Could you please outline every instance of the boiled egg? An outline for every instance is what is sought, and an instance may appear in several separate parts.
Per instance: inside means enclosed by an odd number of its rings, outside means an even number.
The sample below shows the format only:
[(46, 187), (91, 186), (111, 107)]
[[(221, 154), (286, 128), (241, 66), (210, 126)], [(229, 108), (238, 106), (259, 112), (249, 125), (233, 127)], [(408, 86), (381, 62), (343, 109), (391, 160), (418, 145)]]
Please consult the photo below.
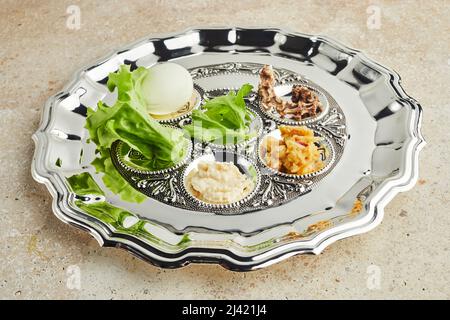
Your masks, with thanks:
[(176, 112), (190, 102), (193, 94), (193, 81), (189, 72), (183, 67), (175, 63), (168, 63), (163, 63), (157, 64), (150, 68), (147, 76), (142, 82), (142, 89), (146, 102), (148, 113), (156, 115), (162, 115)]

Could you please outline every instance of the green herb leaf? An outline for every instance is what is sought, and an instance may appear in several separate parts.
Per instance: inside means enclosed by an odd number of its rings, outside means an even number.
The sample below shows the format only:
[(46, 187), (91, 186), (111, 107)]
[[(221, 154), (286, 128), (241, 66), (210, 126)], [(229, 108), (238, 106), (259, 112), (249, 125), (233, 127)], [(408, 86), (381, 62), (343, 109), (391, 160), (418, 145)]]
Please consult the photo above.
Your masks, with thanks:
[(251, 92), (253, 86), (249, 84), (244, 84), (240, 89), (237, 94), (232, 90), (226, 95), (217, 97), (207, 101), (203, 107), (207, 111), (194, 110), (192, 114), (192, 124), (183, 127), (191, 136), (203, 141), (214, 141), (221, 140), (222, 142), (235, 143), (252, 137), (248, 132), (248, 127), (250, 120), (249, 111), (246, 107), (244, 98)]

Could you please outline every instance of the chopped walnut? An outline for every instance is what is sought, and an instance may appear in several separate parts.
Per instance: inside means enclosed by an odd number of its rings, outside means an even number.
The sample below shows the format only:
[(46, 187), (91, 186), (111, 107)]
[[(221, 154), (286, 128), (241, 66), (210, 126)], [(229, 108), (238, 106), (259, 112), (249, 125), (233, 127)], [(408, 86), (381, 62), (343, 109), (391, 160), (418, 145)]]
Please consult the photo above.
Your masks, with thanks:
[(277, 96), (274, 89), (276, 81), (272, 67), (268, 65), (265, 65), (260, 72), (260, 81), (258, 91), (261, 103), (264, 109), (268, 111), (274, 109), (279, 113), (282, 118), (288, 118), (296, 120), (300, 120), (314, 116), (322, 111), (322, 105), (317, 95), (307, 87), (302, 85), (294, 85), (292, 88), (291, 97), (291, 101), (285, 100)]
[(276, 80), (271, 66), (265, 65), (260, 72), (260, 81), (258, 89), (258, 93), (262, 104), (265, 109), (268, 110), (272, 109), (274, 106), (277, 110), (281, 110), (285, 109), (285, 101), (279, 97), (275, 94), (274, 87)]

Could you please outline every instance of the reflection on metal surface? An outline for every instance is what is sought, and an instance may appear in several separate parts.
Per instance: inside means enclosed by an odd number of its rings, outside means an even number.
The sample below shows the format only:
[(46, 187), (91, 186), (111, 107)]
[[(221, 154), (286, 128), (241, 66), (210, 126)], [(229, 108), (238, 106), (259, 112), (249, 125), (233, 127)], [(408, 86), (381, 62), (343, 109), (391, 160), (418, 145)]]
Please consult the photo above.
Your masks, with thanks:
[(338, 108), (333, 108), (330, 113), (325, 115), (324, 119), (320, 120), (312, 126), (323, 132), (334, 139), (336, 143), (343, 147), (345, 143), (347, 136), (345, 129), (346, 127), (344, 123), (342, 122), (343, 116), (337, 109)]

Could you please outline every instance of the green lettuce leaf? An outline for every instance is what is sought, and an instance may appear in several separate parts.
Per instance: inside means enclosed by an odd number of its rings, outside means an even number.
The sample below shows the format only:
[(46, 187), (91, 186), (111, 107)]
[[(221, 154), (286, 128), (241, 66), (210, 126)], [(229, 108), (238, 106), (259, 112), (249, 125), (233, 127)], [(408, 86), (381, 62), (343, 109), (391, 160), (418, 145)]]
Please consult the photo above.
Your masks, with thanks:
[(226, 95), (214, 98), (206, 102), (203, 107), (204, 111), (198, 110), (194, 110), (192, 114), (192, 124), (183, 127), (189, 134), (199, 140), (210, 142), (211, 141), (218, 141), (230, 143), (242, 141), (250, 138), (251, 136), (248, 131), (250, 120), (249, 111), (246, 107), (244, 98), (251, 92), (253, 86), (249, 84), (244, 84), (237, 93), (231, 91)]
[(146, 110), (145, 101), (142, 96), (142, 83), (148, 74), (147, 69), (141, 67), (131, 72), (129, 66), (122, 65), (117, 73), (110, 73), (107, 87), (111, 92), (117, 88), (118, 98), (113, 106), (108, 106), (100, 100), (96, 110), (89, 108), (85, 127), (89, 132), (90, 140), (96, 144), (99, 156), (92, 163), (98, 172), (104, 173), (103, 180), (106, 186), (115, 193), (119, 194), (123, 200), (139, 202), (145, 200), (144, 196), (133, 189), (117, 171), (112, 163), (110, 156), (110, 148), (115, 141), (120, 140), (139, 152), (147, 159), (146, 164), (149, 170), (157, 170), (169, 167), (180, 161), (184, 156), (189, 142), (180, 130), (164, 127), (151, 117)]
[(209, 117), (203, 112), (199, 110), (194, 110), (192, 116), (193, 120), (192, 124), (185, 126), (184, 128), (191, 136), (203, 141), (219, 143), (236, 143), (250, 138), (250, 134), (248, 133), (246, 129), (240, 130), (229, 129), (222, 122), (214, 120)]

